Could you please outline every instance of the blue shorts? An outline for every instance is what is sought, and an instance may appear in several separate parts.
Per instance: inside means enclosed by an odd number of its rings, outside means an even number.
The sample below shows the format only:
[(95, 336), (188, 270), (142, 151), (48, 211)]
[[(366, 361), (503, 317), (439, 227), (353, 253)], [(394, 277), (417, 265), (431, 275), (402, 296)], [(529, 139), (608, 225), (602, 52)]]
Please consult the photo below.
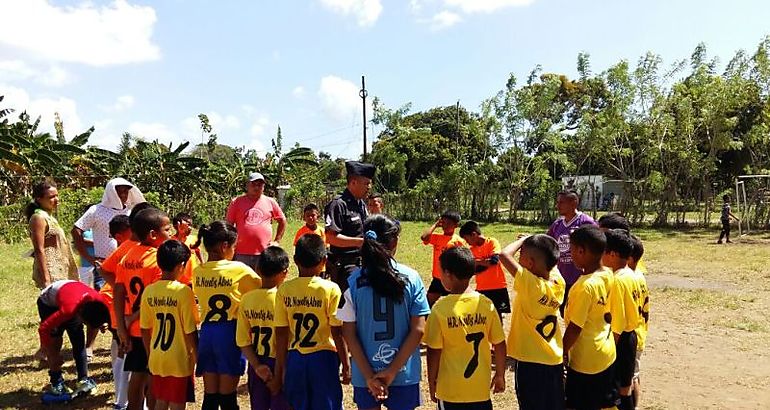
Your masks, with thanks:
[(336, 351), (324, 350), (307, 354), (302, 354), (292, 349), (287, 355), (283, 392), (294, 410), (342, 410), (342, 391), (339, 373), (339, 359)]
[(221, 322), (206, 322), (201, 325), (196, 371), (196, 376), (201, 376), (205, 373), (211, 373), (224, 374), (234, 376), (241, 376), (245, 373), (246, 361), (242, 354), (241, 350), (237, 345), (235, 340), (236, 326), (236, 320)]
[(361, 409), (379, 408), (383, 404), (388, 410), (414, 410), (422, 404), (419, 384), (414, 384), (405, 386), (392, 386), (388, 387), (388, 398), (383, 401), (376, 400), (370, 393), (367, 387), (354, 387), (354, 403)]

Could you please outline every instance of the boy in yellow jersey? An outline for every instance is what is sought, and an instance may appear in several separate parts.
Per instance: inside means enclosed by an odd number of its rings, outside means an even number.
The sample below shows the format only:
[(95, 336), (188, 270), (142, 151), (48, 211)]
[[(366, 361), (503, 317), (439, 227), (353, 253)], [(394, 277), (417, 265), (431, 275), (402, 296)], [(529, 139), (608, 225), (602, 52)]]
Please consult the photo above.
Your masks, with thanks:
[(603, 265), (611, 269), (614, 273), (615, 282), (613, 291), (615, 295), (610, 305), (612, 320), (612, 328), (616, 342), (615, 378), (620, 396), (619, 410), (633, 410), (632, 384), (637, 347), (637, 337), (636, 330), (641, 325), (642, 319), (640, 312), (642, 305), (640, 284), (633, 270), (627, 267), (627, 262), (633, 249), (633, 243), (627, 231), (619, 229), (610, 229), (605, 232), (606, 242), (606, 248), (602, 258)]
[[(439, 297), (447, 295), (448, 291), (443, 286), (441, 280), (441, 275), (442, 271), (439, 260), (440, 255), (447, 249), (454, 247), (466, 245), (462, 238), (455, 233), (456, 228), (458, 227), (461, 220), (460, 214), (455, 211), (445, 211), (438, 220), (421, 235), (422, 244), (433, 246), (433, 251), (432, 280), (427, 291), (427, 297), (429, 305), (432, 306)], [(442, 228), (442, 234), (437, 234), (433, 232), (439, 227)]]
[[(150, 208), (141, 211), (132, 218), (131, 227), (134, 235), (141, 243), (130, 248), (120, 262), (117, 268), (113, 307), (117, 318), (117, 331), (123, 350), (127, 353), (124, 360), (124, 370), (131, 372), (128, 387), (128, 409), (135, 410), (143, 409), (145, 398), (145, 391), (149, 378), (148, 359), (142, 338), (139, 320), (141, 298), (145, 287), (160, 279), (162, 273), (157, 264), (157, 248), (171, 236), (172, 225), (167, 215), (158, 209)], [(148, 393), (147, 400), (150, 407), (154, 407), (154, 398)]]
[[(522, 237), (506, 247), (500, 254), (500, 262), (515, 277), (513, 286), (516, 293), (511, 320), (511, 327), (507, 342), (507, 352), (509, 357), (515, 359), (514, 378), (518, 402), (520, 410), (539, 409), (559, 410), (564, 408), (563, 361), (562, 334), (558, 321), (559, 309), (564, 299), (565, 283), (556, 266), (559, 259), (559, 249), (556, 240), (546, 234)], [(520, 250), (519, 262), (513, 256)]]
[(342, 383), (349, 384), (351, 377), (347, 348), (342, 339), (342, 323), (336, 316), (341, 294), (340, 288), (333, 282), (319, 277), (326, 263), (326, 248), (322, 238), (314, 235), (303, 235), (297, 243), (294, 258), (299, 270), (299, 277), (285, 282), (278, 288), (275, 307), (276, 363), (274, 375), (269, 384), (271, 392), (279, 391), (282, 383), (285, 396), (294, 410), (342, 410), (342, 391), (340, 381), (340, 362)]
[[(441, 281), (450, 294), (435, 302), (427, 321), (423, 340), (428, 349), (427, 365), (429, 386), (431, 398), (442, 410), (491, 410), (490, 387), (496, 393), (504, 391), (506, 347), (502, 326), (491, 300), (470, 288), (469, 283), (475, 272), (475, 259), (468, 248), (456, 247), (445, 250), (438, 259), (442, 270)], [(495, 374), (491, 378), (492, 366), (490, 347), (494, 348)]]
[(632, 234), (633, 250), (628, 260), (628, 267), (633, 270), (641, 291), (640, 300), (642, 301), (640, 312), (642, 319), (639, 326), (636, 330), (637, 338), (637, 347), (632, 390), (632, 394), (634, 398), (634, 408), (637, 408), (641, 394), (640, 371), (640, 359), (644, 349), (648, 332), (648, 327), (650, 308), (649, 290), (645, 276), (639, 262), (644, 254), (644, 245), (640, 238)]
[(199, 316), (192, 289), (177, 280), (182, 273), (191, 256), (189, 248), (184, 244), (176, 240), (168, 240), (159, 247), (157, 254), (157, 264), (163, 272), (160, 280), (148, 286), (142, 294), (140, 313), (140, 323), (144, 346), (149, 355), (149, 370), (152, 375), (151, 386), (152, 394), (156, 401), (155, 410), (184, 409), (187, 401), (194, 401), (193, 373), (196, 355), (196, 335)]
[(582, 273), (570, 290), (565, 311), (566, 330), (563, 339), (563, 346), (567, 368), (565, 391), (566, 407), (573, 409), (594, 409), (609, 408), (618, 404), (617, 395), (614, 386), (613, 364), (616, 357), (615, 345), (610, 324), (612, 320), (608, 306), (608, 296), (607, 282), (603, 276), (605, 269), (600, 263), (606, 246), (605, 234), (597, 226), (585, 225), (572, 232), (570, 236), (570, 249), (573, 261)]
[(506, 279), (499, 261), (499, 255), (501, 251), (501, 245), (497, 239), (483, 236), (479, 224), (472, 220), (464, 223), (460, 230), (459, 235), (468, 245), (476, 260), (476, 273), (475, 278), (477, 291), (492, 300), (502, 323), (504, 313), (511, 313), (511, 308)]
[(313, 234), (321, 237), (325, 242), (325, 227), (317, 223), (320, 216), (320, 211), (317, 205), (312, 202), (304, 207), (303, 212), (303, 220), (305, 223), (295, 234), (293, 245), (296, 245), (299, 239), (306, 234)]
[(236, 327), (237, 315), (242, 295), (261, 286), (261, 280), (251, 268), (242, 262), (233, 261), (238, 236), (235, 226), (225, 221), (216, 221), (208, 225), (202, 225), (198, 233), (202, 240), (208, 254), (208, 261), (195, 269), (194, 273), (193, 290), (198, 300), (202, 320), (197, 359), (196, 375), (203, 376), (204, 390), (203, 409), (233, 409), (237, 408), (237, 396), (236, 392), (239, 381), (245, 370), (246, 362), (236, 342)]
[(242, 298), (237, 320), (236, 343), (241, 349), (248, 362), (248, 388), (252, 410), (288, 410), (289, 406), (282, 391), (271, 392), (267, 384), (272, 379), (275, 366), (275, 356), (274, 317), (277, 289), (284, 281), (288, 272), (289, 256), (284, 250), (276, 246), (270, 246), (264, 250), (258, 262), (258, 266), (262, 280), (262, 288), (248, 292)]

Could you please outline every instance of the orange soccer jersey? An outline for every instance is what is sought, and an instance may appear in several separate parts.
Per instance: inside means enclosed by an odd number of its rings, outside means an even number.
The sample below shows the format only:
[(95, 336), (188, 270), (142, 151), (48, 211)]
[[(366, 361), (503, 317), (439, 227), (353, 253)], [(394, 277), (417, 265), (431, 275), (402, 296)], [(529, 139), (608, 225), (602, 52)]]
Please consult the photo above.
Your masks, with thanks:
[[(157, 264), (157, 249), (150, 246), (140, 244), (131, 248), (126, 254), (118, 266), (116, 274), (116, 284), (122, 284), (126, 289), (126, 301), (125, 314), (130, 315), (139, 311), (140, 302), (141, 296), (146, 286), (150, 285), (160, 279), (162, 273)], [(129, 329), (129, 334), (133, 337), (142, 337), (139, 320), (137, 319), (130, 324)]]
[(439, 259), (440, 256), (443, 251), (450, 248), (461, 246), (466, 246), (465, 242), (462, 238), (455, 234), (451, 235), (432, 233), (427, 241), (423, 242), (427, 245), (433, 245), (433, 263), (432, 274), (434, 278), (439, 279), (441, 278), (441, 269)]
[(304, 225), (296, 232), (293, 243), (295, 247), (299, 239), (303, 236), (307, 234), (314, 234), (320, 236), (326, 243), (325, 232), (324, 227), (320, 225), (316, 225), (315, 230), (312, 230), (305, 225)]

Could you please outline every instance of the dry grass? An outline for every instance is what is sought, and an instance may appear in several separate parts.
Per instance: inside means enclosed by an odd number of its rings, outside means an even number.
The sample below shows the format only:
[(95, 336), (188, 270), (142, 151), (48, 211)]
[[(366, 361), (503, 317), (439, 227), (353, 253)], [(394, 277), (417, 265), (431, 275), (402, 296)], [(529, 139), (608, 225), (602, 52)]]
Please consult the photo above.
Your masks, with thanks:
[[(649, 280), (652, 291), (651, 333), (643, 361), (645, 395), (642, 408), (655, 409), (680, 408), (770, 408), (770, 390), (760, 387), (770, 385), (770, 367), (765, 347), (770, 324), (765, 314), (770, 306), (770, 269), (766, 266), (770, 256), (770, 237), (756, 236), (731, 246), (712, 245), (715, 233), (701, 231), (643, 230), (637, 232), (645, 241), (647, 249), (646, 263), (650, 271)], [(30, 280), (31, 260), (20, 257), (27, 246), (0, 244), (0, 295), (0, 402), (0, 408), (40, 408), (40, 392), (47, 384), (47, 371), (39, 368), (31, 356), (37, 347), (36, 329), (39, 322), (34, 304), (37, 292)], [(100, 337), (90, 372), (100, 385), (99, 394), (72, 404), (67, 408), (108, 408), (112, 397), (111, 390), (108, 337)], [(417, 269), (426, 281), (430, 279), (431, 249), (419, 243), (419, 234), (426, 224), (405, 222), (398, 257), (401, 262)], [(542, 232), (545, 228), (492, 224), (484, 227), (485, 233), (507, 244), (522, 232)], [(511, 374), (506, 392), (492, 397), (496, 408), (517, 409)], [(345, 409), (353, 409), (351, 388), (345, 387)], [(239, 397), (242, 408), (248, 408), (248, 397), (243, 385)], [(293, 221), (284, 242), (288, 244), (299, 225)], [(64, 369), (70, 380), (75, 373), (71, 360)], [(430, 402), (421, 408), (435, 408)]]

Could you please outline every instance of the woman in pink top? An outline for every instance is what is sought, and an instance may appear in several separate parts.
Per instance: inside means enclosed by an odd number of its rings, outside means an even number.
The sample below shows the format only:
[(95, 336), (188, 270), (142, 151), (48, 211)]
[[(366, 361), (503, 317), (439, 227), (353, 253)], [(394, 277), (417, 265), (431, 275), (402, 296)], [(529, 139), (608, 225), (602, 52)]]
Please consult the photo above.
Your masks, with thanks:
[[(255, 172), (249, 175), (249, 180), (246, 186), (246, 193), (234, 199), (229, 205), (226, 216), (226, 220), (235, 225), (238, 233), (238, 239), (233, 260), (243, 262), (257, 272), (257, 263), (262, 252), (270, 245), (277, 245), (283, 236), (287, 225), (285, 215), (276, 201), (272, 198), (263, 194), (265, 185), (265, 180), (262, 174)], [(278, 225), (275, 237), (272, 241), (272, 220), (277, 220)]]

